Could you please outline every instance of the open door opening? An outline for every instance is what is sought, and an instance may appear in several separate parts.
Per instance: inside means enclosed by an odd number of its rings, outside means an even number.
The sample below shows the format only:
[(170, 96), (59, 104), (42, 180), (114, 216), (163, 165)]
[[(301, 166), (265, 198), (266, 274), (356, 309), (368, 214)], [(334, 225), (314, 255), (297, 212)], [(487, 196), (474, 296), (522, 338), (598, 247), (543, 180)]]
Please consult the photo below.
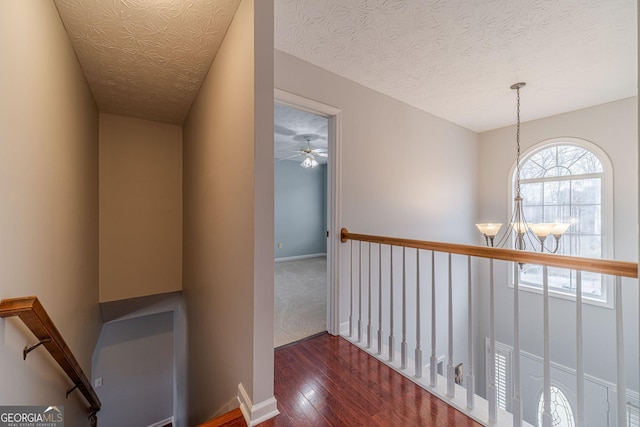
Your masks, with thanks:
[(275, 308), (274, 347), (279, 347), (325, 331), (338, 334), (337, 316), (336, 263), (336, 191), (336, 116), (338, 110), (281, 91), (275, 90), (274, 129), (275, 246)]

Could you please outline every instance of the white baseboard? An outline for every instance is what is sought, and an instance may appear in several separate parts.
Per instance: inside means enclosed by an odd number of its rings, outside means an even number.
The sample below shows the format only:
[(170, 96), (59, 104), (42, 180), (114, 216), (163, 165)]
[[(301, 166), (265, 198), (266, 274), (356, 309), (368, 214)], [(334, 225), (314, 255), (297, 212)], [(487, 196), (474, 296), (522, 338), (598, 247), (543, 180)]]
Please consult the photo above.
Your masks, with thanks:
[(297, 260), (312, 258), (321, 257), (325, 257), (328, 255), (325, 253), (318, 253), (316, 254), (311, 254), (295, 256), (287, 257), (275, 258), (275, 262), (279, 262)]
[(169, 418), (162, 420), (148, 426), (146, 427), (162, 427), (170, 423), (173, 425), (174, 421), (174, 417), (169, 417)]
[(253, 427), (261, 423), (278, 415), (277, 402), (274, 396), (262, 402), (253, 405), (241, 382), (238, 386), (238, 394), (237, 398), (239, 402), (242, 413), (248, 426)]

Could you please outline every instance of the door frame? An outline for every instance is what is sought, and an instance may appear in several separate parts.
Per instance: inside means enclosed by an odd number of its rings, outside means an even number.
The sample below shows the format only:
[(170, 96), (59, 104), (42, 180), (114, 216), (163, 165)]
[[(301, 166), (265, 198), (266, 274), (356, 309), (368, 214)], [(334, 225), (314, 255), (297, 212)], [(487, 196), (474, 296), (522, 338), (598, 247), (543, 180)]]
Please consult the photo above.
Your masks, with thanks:
[(340, 265), (339, 260), (340, 232), (339, 223), (341, 208), (340, 196), (341, 182), (341, 109), (312, 100), (274, 87), (274, 102), (283, 105), (302, 110), (325, 117), (329, 119), (328, 151), (329, 156), (327, 173), (328, 177), (327, 200), (327, 230), (329, 234), (327, 241), (327, 323), (327, 331), (333, 335), (339, 335), (340, 324), (339, 313), (339, 277)]

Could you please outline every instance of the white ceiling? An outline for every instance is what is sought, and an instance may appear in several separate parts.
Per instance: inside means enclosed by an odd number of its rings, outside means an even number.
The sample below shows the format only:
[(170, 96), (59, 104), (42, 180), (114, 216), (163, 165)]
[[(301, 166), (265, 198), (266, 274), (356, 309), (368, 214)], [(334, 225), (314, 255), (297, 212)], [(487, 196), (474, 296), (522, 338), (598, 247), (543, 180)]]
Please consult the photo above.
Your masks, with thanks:
[[(637, 94), (637, 75), (636, 0), (275, 0), (275, 44), (277, 48), (369, 87), (473, 130), (480, 131), (512, 124), (515, 119), (514, 93), (508, 87), (518, 81), (527, 81), (527, 87), (522, 92), (522, 115), (524, 121), (633, 96)], [(54, 0), (101, 111), (178, 124), (182, 123), (238, 6), (240, 0)]]
[(137, 117), (167, 123), (182, 124), (197, 92), (222, 41), (240, 0), (54, 0), (97, 103), (101, 111)]
[(577, 1), (521, 0), (275, 0), (275, 47), (354, 81), (475, 131), (482, 131), (512, 124), (515, 120), (515, 94), (509, 88), (512, 83), (526, 81), (528, 86), (521, 91), (523, 121), (574, 110), (637, 95), (637, 0), (581, 0)]
[[(274, 136), (275, 144), (274, 157), (277, 159), (288, 159), (299, 162), (304, 161), (304, 156), (300, 154), (299, 150), (308, 147), (312, 149), (328, 149), (328, 119), (311, 113), (276, 104), (274, 108)], [(328, 159), (316, 155), (315, 159), (321, 164), (326, 164)]]

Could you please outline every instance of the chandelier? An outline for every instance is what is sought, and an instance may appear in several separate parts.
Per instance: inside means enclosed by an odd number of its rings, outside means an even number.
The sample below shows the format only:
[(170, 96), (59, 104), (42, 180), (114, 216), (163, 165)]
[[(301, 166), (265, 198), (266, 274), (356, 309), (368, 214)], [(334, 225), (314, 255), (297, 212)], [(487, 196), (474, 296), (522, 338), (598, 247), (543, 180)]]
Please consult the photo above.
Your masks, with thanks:
[[(520, 90), (527, 84), (522, 82), (513, 84), (510, 88), (516, 90), (517, 106), (516, 149), (516, 177), (515, 194), (512, 217), (509, 225), (502, 236), (498, 240), (496, 238), (502, 226), (502, 223), (481, 223), (476, 225), (479, 231), (484, 235), (487, 246), (494, 247), (495, 240), (497, 240), (496, 246), (503, 247), (507, 245), (510, 237), (515, 234), (514, 248), (518, 250), (527, 250), (527, 241), (533, 248), (536, 242), (533, 240), (532, 235), (536, 238), (540, 248), (540, 252), (546, 251), (554, 254), (558, 251), (560, 239), (572, 223), (554, 222), (556, 223), (527, 223), (524, 213), (523, 206), (523, 198), (521, 194), (520, 177)], [(552, 248), (545, 247), (545, 242), (549, 235), (552, 235), (554, 239), (554, 244)]]

